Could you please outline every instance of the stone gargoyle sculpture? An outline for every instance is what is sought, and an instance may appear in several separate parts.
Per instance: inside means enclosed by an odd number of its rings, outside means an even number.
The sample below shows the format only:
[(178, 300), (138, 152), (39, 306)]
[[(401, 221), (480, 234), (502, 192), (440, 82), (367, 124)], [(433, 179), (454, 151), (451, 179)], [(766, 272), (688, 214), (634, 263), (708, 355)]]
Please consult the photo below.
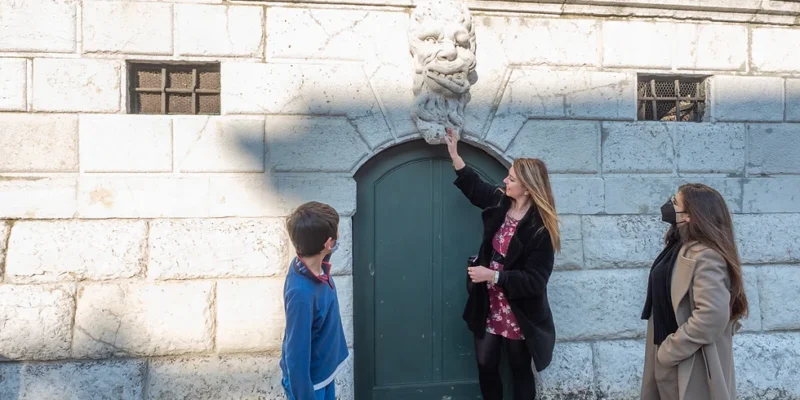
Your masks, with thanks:
[(460, 0), (431, 0), (417, 6), (411, 16), (408, 35), (411, 53), (414, 63), (413, 91), (415, 99), (411, 112), (412, 118), (418, 129), (429, 144), (437, 144), (444, 143), (445, 128), (452, 128), (460, 137), (465, 121), (465, 108), (470, 99), (470, 87), (478, 80), (475, 72), (476, 62), (476, 37), (469, 8)]

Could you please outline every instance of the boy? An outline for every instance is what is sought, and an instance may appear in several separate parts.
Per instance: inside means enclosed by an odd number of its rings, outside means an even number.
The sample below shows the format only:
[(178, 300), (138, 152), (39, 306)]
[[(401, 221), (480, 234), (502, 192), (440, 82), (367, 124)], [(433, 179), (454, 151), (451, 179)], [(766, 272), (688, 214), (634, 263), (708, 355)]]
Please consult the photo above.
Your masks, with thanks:
[(286, 325), (281, 357), (282, 383), (289, 400), (335, 400), (335, 377), (343, 369), (344, 363), (349, 355), (344, 335), (336, 290), (330, 272), (330, 257), (337, 247), (339, 216), (335, 209), (326, 204), (309, 202), (298, 207), (287, 219), (286, 227), (297, 254), (290, 264), (284, 287), (284, 298)]

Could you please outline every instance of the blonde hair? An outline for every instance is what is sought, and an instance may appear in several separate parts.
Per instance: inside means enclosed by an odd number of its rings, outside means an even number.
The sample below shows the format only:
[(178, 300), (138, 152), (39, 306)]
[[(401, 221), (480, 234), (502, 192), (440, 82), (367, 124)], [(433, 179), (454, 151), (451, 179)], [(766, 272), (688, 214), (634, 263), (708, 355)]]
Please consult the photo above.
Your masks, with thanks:
[(541, 216), (545, 228), (548, 232), (550, 236), (552, 246), (555, 252), (560, 252), (561, 248), (560, 234), (556, 209), (555, 202), (550, 183), (549, 176), (545, 163), (539, 159), (531, 158), (516, 158), (513, 163), (513, 167), (519, 180), (522, 185), (530, 195)]

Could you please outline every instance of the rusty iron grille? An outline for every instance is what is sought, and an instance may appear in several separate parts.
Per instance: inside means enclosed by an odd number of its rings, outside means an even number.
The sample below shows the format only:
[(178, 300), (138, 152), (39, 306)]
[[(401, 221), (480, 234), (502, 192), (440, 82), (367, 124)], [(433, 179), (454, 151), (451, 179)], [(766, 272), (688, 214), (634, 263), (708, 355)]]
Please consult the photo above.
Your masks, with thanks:
[(221, 92), (220, 64), (212, 64), (194, 65), (129, 63), (129, 114), (190, 114), (220, 115), (221, 106)]
[(701, 78), (673, 77), (654, 77), (640, 76), (638, 82), (637, 98), (638, 102), (638, 120), (661, 121), (702, 122), (706, 103), (706, 91), (705, 80)]

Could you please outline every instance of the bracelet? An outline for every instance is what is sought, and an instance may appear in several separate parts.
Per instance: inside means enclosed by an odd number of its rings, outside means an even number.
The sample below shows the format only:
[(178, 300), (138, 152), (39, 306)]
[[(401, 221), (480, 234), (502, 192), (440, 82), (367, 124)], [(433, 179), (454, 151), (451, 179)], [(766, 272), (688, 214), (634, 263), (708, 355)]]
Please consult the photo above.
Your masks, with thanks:
[(493, 277), (493, 284), (497, 284), (499, 280), (499, 271), (495, 271)]

